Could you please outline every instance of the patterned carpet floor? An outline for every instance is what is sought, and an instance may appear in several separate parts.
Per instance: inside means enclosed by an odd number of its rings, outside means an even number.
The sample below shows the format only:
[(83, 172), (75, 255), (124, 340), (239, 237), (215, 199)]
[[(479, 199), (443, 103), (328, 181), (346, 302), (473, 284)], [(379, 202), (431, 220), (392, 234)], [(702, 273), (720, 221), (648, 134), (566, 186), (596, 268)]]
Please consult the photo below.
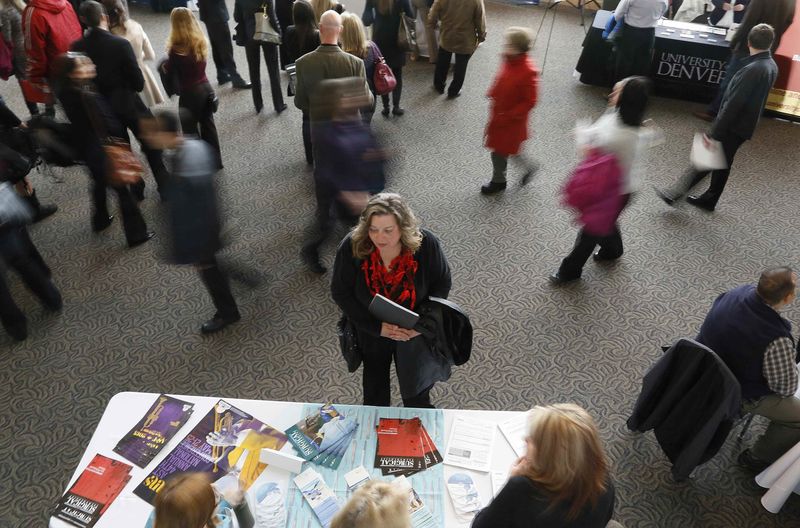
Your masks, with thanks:
[[(755, 280), (764, 266), (799, 262), (797, 202), (800, 128), (785, 122), (764, 119), (755, 138), (741, 149), (729, 186), (716, 214), (705, 214), (691, 207), (667, 208), (650, 189), (673, 181), (687, 166), (692, 133), (704, 127), (689, 113), (701, 105), (663, 98), (653, 99), (650, 115), (666, 134), (666, 143), (648, 154), (642, 189), (621, 220), (626, 254), (615, 266), (588, 264), (582, 281), (556, 290), (545, 279), (571, 247), (576, 233), (569, 213), (558, 205), (558, 190), (576, 160), (571, 133), (577, 119), (597, 117), (603, 111), (605, 89), (581, 85), (573, 76), (583, 35), (576, 10), (563, 6), (547, 15), (533, 54), (541, 67), (548, 33), (554, 24), (527, 153), (542, 165), (537, 178), (523, 189), (512, 183), (504, 194), (486, 198), (477, 191), (490, 172), (489, 158), (481, 143), (487, 108), (484, 94), (497, 67), (503, 28), (515, 24), (538, 28), (544, 9), (488, 4), (488, 40), (472, 58), (463, 97), (450, 102), (431, 90), (432, 66), (410, 62), (405, 72), (404, 117), (375, 120), (375, 128), (393, 154), (390, 189), (405, 194), (425, 226), (440, 236), (453, 271), (452, 299), (469, 311), (475, 328), (474, 358), (432, 392), (440, 407), (523, 410), (539, 403), (577, 402), (597, 418), (611, 460), (618, 491), (616, 518), (628, 527), (786, 527), (800, 525), (800, 498), (792, 496), (778, 516), (767, 513), (758, 502), (762, 491), (734, 461), (741, 448), (732, 434), (719, 454), (684, 483), (672, 482), (669, 464), (651, 434), (634, 436), (623, 426), (638, 393), (642, 373), (660, 356), (660, 345), (694, 334), (714, 297), (725, 289)], [(157, 240), (135, 250), (126, 249), (119, 221), (99, 237), (90, 233), (87, 176), (78, 168), (33, 176), (41, 197), (59, 203), (58, 214), (30, 230), (66, 300), (62, 314), (47, 314), (12, 276), (15, 297), (29, 316), (31, 337), (20, 345), (0, 334), (0, 395), (7, 409), (0, 416), (0, 495), (2, 528), (41, 526), (66, 485), (110, 397), (124, 390), (282, 400), (360, 403), (360, 377), (348, 374), (339, 356), (334, 330), (338, 312), (328, 293), (328, 278), (310, 274), (297, 255), (314, 207), (310, 174), (303, 161), (299, 111), (254, 113), (249, 93), (220, 88), (221, 109), (217, 116), (226, 168), (218, 178), (225, 197), (229, 242), (225, 258), (248, 267), (263, 280), (254, 290), (234, 286), (244, 320), (210, 339), (199, 334), (199, 326), (214, 310), (193, 270), (165, 265)], [(157, 49), (163, 49), (169, 17), (133, 7)], [(163, 233), (154, 186), (141, 208), (154, 231)], [(23, 108), (15, 83), (4, 83), (3, 94), (19, 113)], [(757, 418), (742, 444), (748, 445), (765, 427)], [(800, 302), (785, 311), (790, 320), (800, 321)], [(332, 264), (335, 239), (322, 252), (326, 264)], [(247, 71), (243, 51), (236, 49), (238, 68)]]

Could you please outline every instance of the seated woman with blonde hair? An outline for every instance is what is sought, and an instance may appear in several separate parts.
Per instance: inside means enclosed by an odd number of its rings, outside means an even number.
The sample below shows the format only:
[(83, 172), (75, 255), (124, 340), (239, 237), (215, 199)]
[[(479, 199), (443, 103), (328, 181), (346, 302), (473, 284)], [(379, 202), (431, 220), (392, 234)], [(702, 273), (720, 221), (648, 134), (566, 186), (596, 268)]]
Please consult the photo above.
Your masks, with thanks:
[(341, 510), (334, 517), (331, 523), (330, 528), (412, 528), (409, 511), (409, 496), (407, 491), (385, 482), (377, 481), (370, 481), (356, 491)]
[(471, 528), (558, 527), (605, 528), (612, 518), (615, 501), (615, 490), (609, 474), (609, 465), (603, 450), (596, 425), (590, 415), (582, 408), (573, 404), (557, 404), (546, 406), (536, 406), (529, 413), (525, 455), (512, 466), (509, 480), (494, 500), (475, 517)]

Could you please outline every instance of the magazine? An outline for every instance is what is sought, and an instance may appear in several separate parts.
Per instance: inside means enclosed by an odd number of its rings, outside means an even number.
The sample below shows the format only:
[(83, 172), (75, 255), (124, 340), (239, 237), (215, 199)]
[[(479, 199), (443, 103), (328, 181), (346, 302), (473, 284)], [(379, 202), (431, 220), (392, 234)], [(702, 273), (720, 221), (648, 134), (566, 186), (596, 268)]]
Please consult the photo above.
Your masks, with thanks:
[(113, 451), (140, 467), (146, 467), (187, 421), (193, 410), (193, 404), (162, 394), (156, 400), (142, 419), (118, 442)]
[(413, 488), (409, 480), (404, 476), (400, 476), (393, 481), (392, 485), (408, 491), (409, 495), (409, 510), (412, 528), (434, 528), (436, 523), (429, 509), (423, 502), (418, 494)]
[(326, 403), (316, 412), (308, 416), (286, 431), (289, 440), (303, 458), (323, 467), (337, 469), (353, 438), (358, 425), (354, 420), (347, 418), (337, 411), (331, 403)]
[(94, 526), (103, 514), (129, 481), (131, 466), (125, 463), (97, 454), (81, 474), (73, 485), (63, 496), (51, 515), (80, 528), (88, 528)]
[(381, 469), (383, 475), (402, 475), (409, 476), (442, 462), (442, 457), (419, 418), (406, 419), (380, 418), (376, 429), (378, 436), (378, 443), (375, 459), (375, 467)]
[(260, 461), (260, 451), (264, 448), (280, 450), (287, 441), (286, 434), (254, 418), (223, 400), (219, 400), (194, 428), (148, 475), (134, 490), (134, 494), (151, 504), (170, 476), (185, 472), (199, 472), (208, 474), (212, 483), (229, 473), (235, 474), (242, 489), (247, 490), (268, 465)]

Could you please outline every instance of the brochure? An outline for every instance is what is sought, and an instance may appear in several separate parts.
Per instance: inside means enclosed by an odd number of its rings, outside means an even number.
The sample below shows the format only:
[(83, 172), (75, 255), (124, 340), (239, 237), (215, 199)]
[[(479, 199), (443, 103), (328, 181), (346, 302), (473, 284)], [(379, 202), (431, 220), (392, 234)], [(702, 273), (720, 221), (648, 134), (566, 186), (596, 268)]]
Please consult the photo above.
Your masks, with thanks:
[(331, 403), (326, 403), (316, 412), (289, 428), (286, 432), (288, 438), (301, 457), (321, 466), (336, 469), (347, 451), (355, 434), (358, 424), (353, 420), (347, 418), (337, 411)]
[(404, 476), (399, 476), (391, 484), (402, 489), (407, 489), (409, 494), (409, 510), (411, 521), (412, 528), (435, 528), (437, 525), (433, 516), (418, 494), (413, 488), (409, 480)]
[(455, 473), (448, 478), (447, 483), (448, 493), (451, 499), (456, 515), (460, 523), (467, 523), (471, 522), (476, 512), (482, 508), (483, 504), (473, 480), (471, 476), (465, 473)]
[(97, 454), (81, 474), (73, 485), (60, 500), (52, 514), (53, 517), (60, 519), (80, 528), (88, 528), (94, 526), (109, 506), (119, 494), (131, 478), (129, 473), (132, 466), (116, 460)]
[(498, 425), (504, 436), (514, 451), (517, 457), (521, 457), (525, 455), (526, 449), (526, 443), (525, 439), (528, 433), (527, 426), (528, 413), (522, 413)]
[(320, 475), (311, 467), (293, 479), (295, 483), (314, 512), (323, 528), (328, 528), (333, 518), (340, 508), (336, 496)]
[(383, 475), (402, 475), (409, 476), (442, 462), (442, 457), (420, 419), (417, 417), (410, 419), (380, 418), (376, 429), (378, 436), (378, 445), (376, 450), (375, 467), (381, 469)]
[(488, 472), (490, 468), (491, 454), (494, 446), (496, 426), (494, 422), (476, 419), (471, 417), (458, 416), (454, 418), (444, 460), (445, 464), (483, 472)]
[(140, 467), (146, 467), (187, 421), (193, 410), (193, 404), (162, 394), (156, 400), (142, 419), (118, 442), (113, 451)]
[(260, 461), (260, 451), (264, 448), (280, 450), (287, 441), (286, 435), (226, 402), (220, 399), (195, 427), (149, 474), (134, 490), (134, 494), (151, 504), (170, 476), (185, 472), (199, 472), (208, 474), (212, 483), (232, 472), (238, 477), (240, 488), (247, 490), (268, 465)]

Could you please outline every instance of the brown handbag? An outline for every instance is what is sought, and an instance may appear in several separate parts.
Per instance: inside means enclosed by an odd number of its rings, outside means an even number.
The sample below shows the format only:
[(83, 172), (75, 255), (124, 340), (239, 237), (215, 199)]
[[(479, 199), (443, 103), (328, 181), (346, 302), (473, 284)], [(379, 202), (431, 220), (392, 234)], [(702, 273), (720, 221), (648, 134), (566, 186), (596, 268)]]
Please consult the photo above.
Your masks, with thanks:
[(142, 163), (133, 152), (129, 143), (108, 135), (107, 128), (100, 118), (91, 93), (83, 90), (82, 95), (84, 106), (96, 134), (101, 141), (106, 160), (106, 181), (108, 185), (120, 187), (138, 183), (143, 178), (144, 170)]

